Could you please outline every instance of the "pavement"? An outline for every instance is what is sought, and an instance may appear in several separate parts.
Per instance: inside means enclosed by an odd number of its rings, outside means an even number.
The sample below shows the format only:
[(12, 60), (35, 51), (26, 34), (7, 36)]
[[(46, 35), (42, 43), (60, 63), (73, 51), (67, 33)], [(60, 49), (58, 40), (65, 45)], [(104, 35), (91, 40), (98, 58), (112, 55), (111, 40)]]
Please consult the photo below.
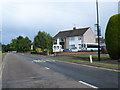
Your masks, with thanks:
[[(54, 71), (49, 68), (35, 63), (35, 59), (34, 61), (32, 57), (23, 58), (23, 57), (19, 55), (19, 56), (15, 54), (10, 53), (6, 55), (4, 59), (4, 66), (2, 74), (3, 78), (2, 76), (2, 88), (96, 88), (94, 87), (93, 87), (88, 84), (85, 84), (87, 83), (81, 81), (79, 82), (71, 78), (59, 73)], [(33, 61), (32, 62), (30, 58), (32, 58)]]
[(0, 90), (2, 89), (2, 53), (0, 53)]

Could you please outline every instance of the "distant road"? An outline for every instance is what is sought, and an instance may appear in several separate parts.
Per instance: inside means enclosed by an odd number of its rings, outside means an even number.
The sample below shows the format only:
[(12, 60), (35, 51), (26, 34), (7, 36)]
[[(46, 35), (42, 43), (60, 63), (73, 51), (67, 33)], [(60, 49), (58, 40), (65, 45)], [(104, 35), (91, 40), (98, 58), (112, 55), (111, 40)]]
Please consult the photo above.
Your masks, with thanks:
[[(36, 64), (33, 62), (31, 61), (37, 58), (34, 58), (27, 56), (9, 53), (5, 56), (3, 63), (4, 62), (3, 70), (2, 75), (2, 88), (95, 88), (85, 84), (75, 81), (74, 79), (70, 78), (58, 73), (53, 71), (48, 67)], [(46, 60), (41, 61), (43, 62)], [(43, 58), (42, 55), (41, 58)], [(44, 59), (46, 59), (45, 57)]]
[(18, 54), (20, 56), (32, 62), (33, 62), (34, 59), (34, 63), (35, 63), (41, 66), (47, 67), (54, 71), (62, 74), (68, 77), (72, 78), (77, 81), (79, 82), (79, 81), (81, 82), (82, 81), (89, 84), (99, 88), (118, 88), (118, 72), (106, 70), (101, 69), (97, 68), (88, 67), (86, 66), (76, 65), (68, 63), (56, 61), (52, 61), (48, 58), (45, 56), (38, 56), (40, 57), (35, 56), (31, 56)]

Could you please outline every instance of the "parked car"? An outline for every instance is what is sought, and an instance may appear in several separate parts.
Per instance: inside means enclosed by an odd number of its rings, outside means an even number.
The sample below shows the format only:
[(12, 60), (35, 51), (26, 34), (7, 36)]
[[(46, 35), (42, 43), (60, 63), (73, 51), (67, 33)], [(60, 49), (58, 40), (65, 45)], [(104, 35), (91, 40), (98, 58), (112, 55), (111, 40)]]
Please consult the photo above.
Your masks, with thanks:
[(73, 51), (69, 49), (65, 49), (67, 50), (64, 50), (64, 52), (71, 52)]

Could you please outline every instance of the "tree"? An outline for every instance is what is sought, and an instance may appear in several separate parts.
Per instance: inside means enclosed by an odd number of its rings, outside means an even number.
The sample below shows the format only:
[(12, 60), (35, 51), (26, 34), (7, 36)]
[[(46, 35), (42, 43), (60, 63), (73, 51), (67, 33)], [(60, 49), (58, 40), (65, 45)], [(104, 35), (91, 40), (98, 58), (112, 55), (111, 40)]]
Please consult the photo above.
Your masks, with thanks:
[(2, 52), (5, 52), (13, 50), (10, 48), (10, 44), (8, 44), (6, 45), (2, 44)]
[(25, 37), (20, 36), (18, 37), (17, 38), (16, 43), (14, 39), (14, 41), (15, 47), (16, 45), (16, 50), (19, 52), (30, 51), (31, 45), (31, 40), (27, 37), (23, 38)]
[(12, 39), (10, 44), (4, 45), (2, 45), (3, 51), (3, 52), (12, 51), (23, 52), (32, 50), (31, 49), (31, 40), (27, 37), (23, 38), (25, 37), (20, 36), (15, 39)]
[(43, 50), (47, 49), (48, 51), (52, 50), (52, 37), (48, 34), (45, 32), (43, 32), (39, 31), (38, 33), (34, 38), (34, 50), (38, 48), (41, 48)]
[(120, 22), (119, 24), (120, 18), (120, 14), (116, 14), (116, 15), (111, 16), (108, 22), (106, 30), (105, 37), (106, 47), (109, 54), (112, 59), (120, 59)]
[(30, 51), (31, 47), (31, 40), (27, 37), (24, 38), (24, 43), (23, 48), (24, 50), (22, 51)]

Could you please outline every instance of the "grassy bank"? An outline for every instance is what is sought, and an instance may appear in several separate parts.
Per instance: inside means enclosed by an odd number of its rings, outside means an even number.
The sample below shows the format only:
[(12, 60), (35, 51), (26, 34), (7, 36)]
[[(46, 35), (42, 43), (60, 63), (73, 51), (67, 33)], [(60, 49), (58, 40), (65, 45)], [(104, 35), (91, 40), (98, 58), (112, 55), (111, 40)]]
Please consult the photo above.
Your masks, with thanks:
[(116, 64), (112, 64), (99, 62), (93, 61), (93, 63), (90, 63), (90, 61), (82, 60), (78, 60), (66, 58), (59, 57), (61, 58), (57, 57), (52, 58), (58, 60), (63, 61), (67, 61), (77, 63), (87, 64), (94, 65), (106, 66), (107, 67), (116, 68), (120, 67), (120, 65)]
[[(71, 57), (76, 57), (81, 58), (79, 57), (85, 58), (89, 58), (91, 56), (89, 55), (71, 55)], [(110, 59), (109, 55), (100, 55), (100, 58), (103, 59)], [(98, 59), (98, 55), (92, 55), (93, 60), (94, 59)]]

